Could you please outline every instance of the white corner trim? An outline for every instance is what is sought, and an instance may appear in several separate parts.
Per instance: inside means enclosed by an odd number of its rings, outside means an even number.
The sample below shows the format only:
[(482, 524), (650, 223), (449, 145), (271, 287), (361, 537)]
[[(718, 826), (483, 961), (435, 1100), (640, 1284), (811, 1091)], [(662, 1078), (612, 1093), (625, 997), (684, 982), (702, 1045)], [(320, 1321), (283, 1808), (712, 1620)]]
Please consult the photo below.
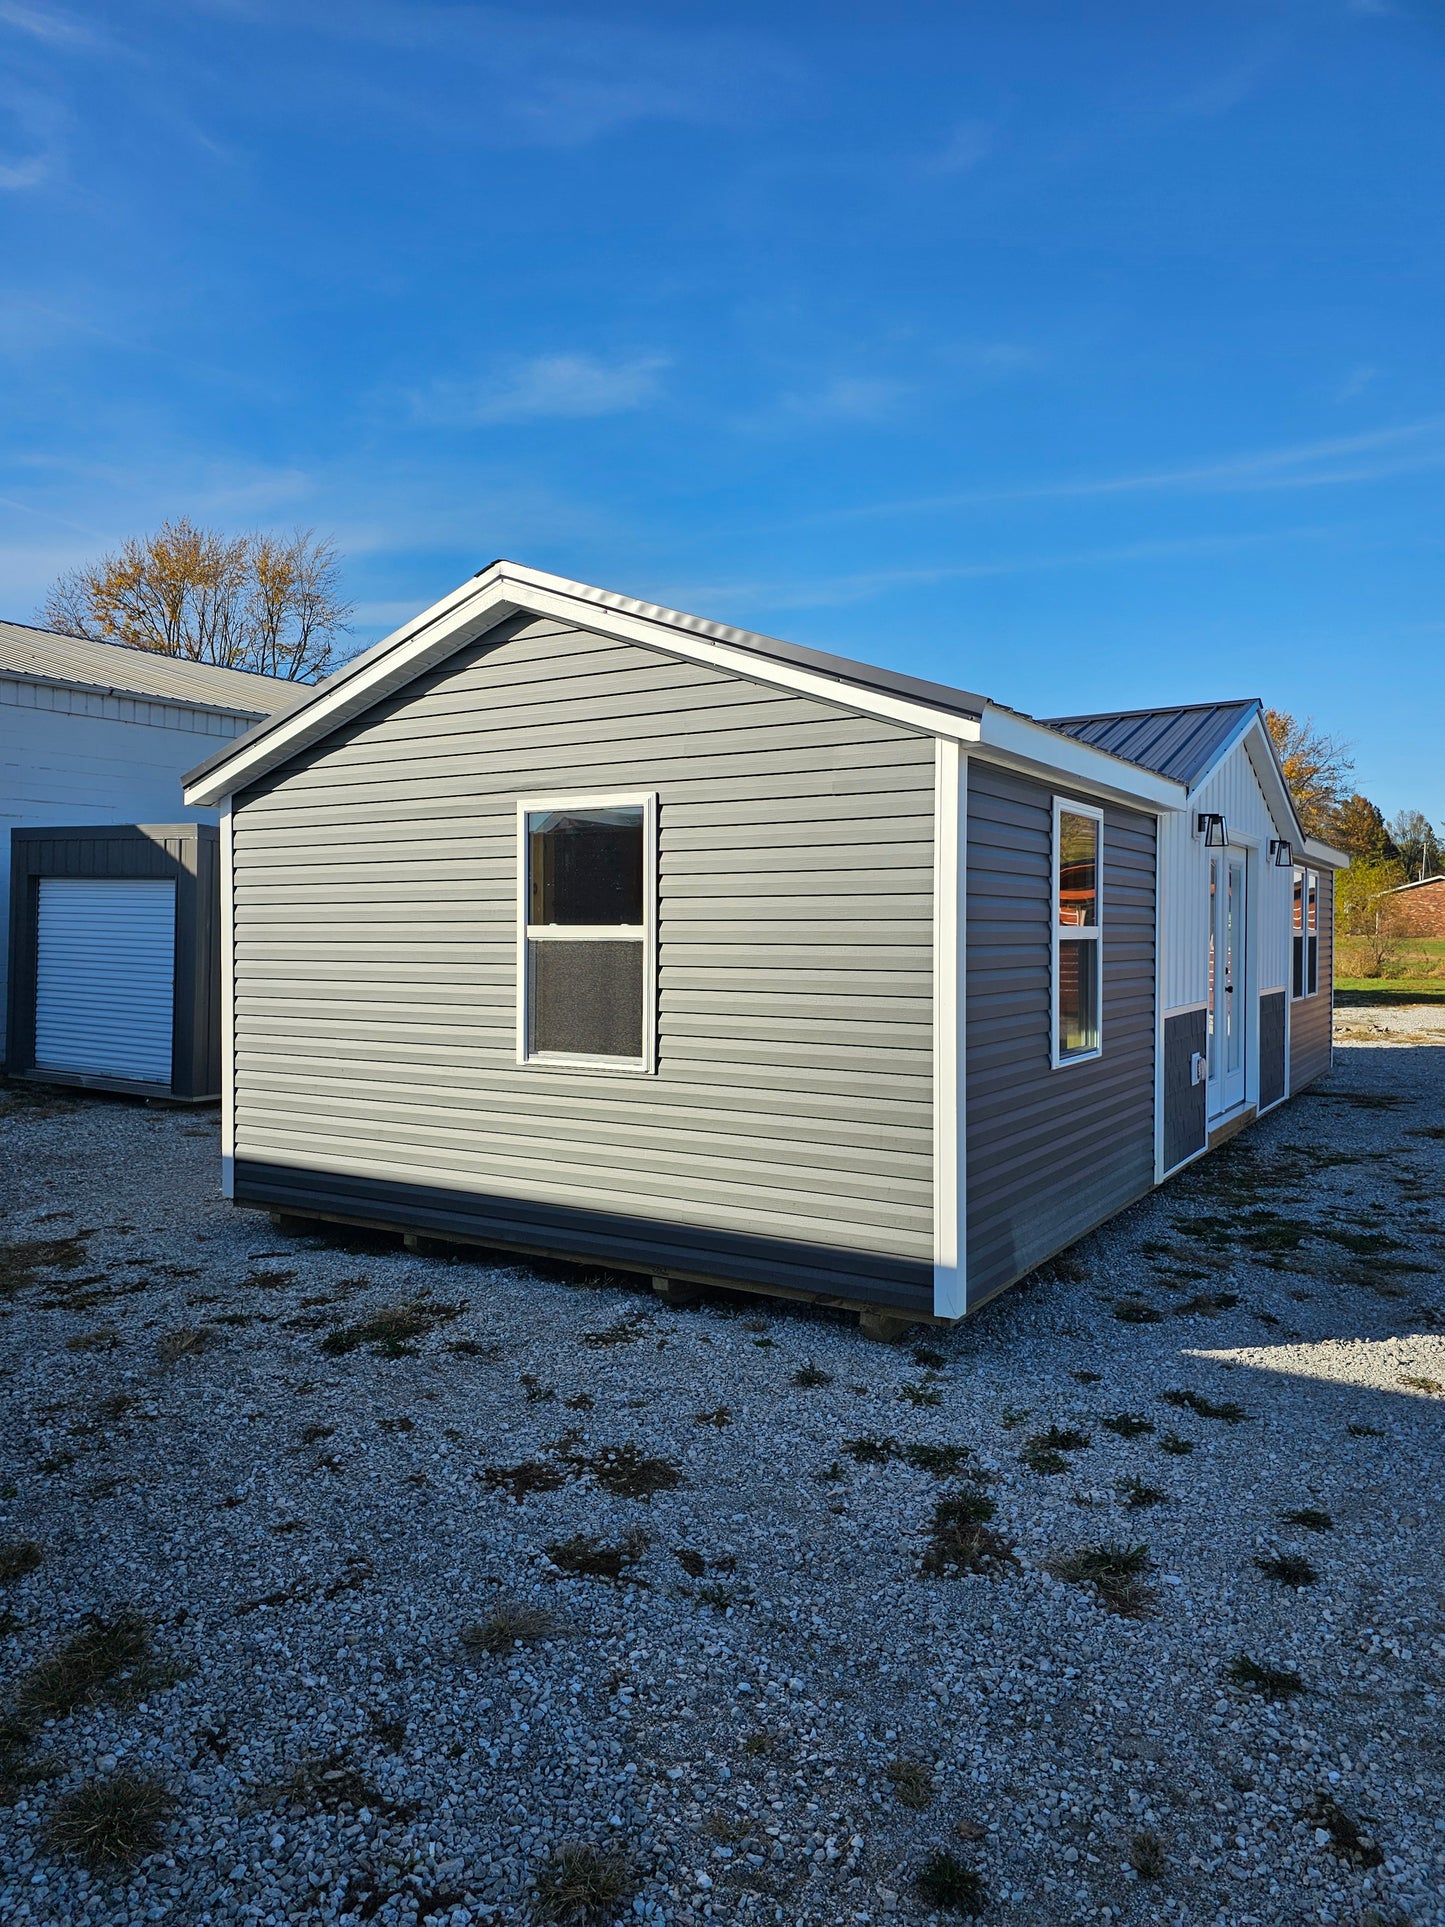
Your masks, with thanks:
[(220, 800), (219, 829), (220, 879), (221, 1138), (222, 1173), (221, 1191), (224, 1198), (234, 1198), (235, 1122), (235, 982), (234, 887), (234, 829), (232, 800), (229, 794)]
[(1165, 1043), (1164, 968), (1165, 935), (1167, 928), (1165, 896), (1166, 888), (1163, 823), (1156, 823), (1155, 847), (1156, 851), (1154, 919), (1154, 945), (1155, 961), (1154, 984), (1155, 1019), (1154, 1066), (1154, 1183), (1161, 1184), (1165, 1174)]
[(938, 737), (935, 749), (934, 923), (933, 999), (934, 1009), (933, 1096), (934, 1314), (941, 1318), (959, 1318), (967, 1309), (966, 1244), (966, 1137), (963, 1114), (964, 1093), (966, 789), (961, 778), (967, 767), (956, 740)]

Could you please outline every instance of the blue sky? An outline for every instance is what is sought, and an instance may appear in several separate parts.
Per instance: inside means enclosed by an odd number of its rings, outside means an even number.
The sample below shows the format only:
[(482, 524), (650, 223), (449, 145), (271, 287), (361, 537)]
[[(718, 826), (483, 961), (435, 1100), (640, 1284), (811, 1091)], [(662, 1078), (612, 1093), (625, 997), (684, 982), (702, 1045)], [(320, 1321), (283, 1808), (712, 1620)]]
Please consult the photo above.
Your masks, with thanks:
[(314, 525), (342, 543), (360, 640), (378, 635), (497, 555), (967, 686), (1039, 714), (1257, 693), (1355, 741), (1360, 784), (1382, 804), (1445, 816), (1445, 406), (1441, 194), (1445, 18), (1435, 0), (1301, 0), (1239, 5), (703, 4), (496, 7), (389, 0), (135, 0), (104, 7), (0, 0), (0, 615), (28, 618), (55, 572), (182, 511), (228, 527)]

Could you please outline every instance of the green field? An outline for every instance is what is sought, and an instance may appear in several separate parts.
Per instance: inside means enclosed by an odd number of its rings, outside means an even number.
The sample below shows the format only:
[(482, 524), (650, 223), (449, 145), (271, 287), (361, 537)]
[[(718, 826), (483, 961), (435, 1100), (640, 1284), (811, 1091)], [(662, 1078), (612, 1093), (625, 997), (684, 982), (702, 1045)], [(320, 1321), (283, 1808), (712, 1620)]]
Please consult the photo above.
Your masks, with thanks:
[(1445, 1004), (1445, 938), (1402, 938), (1393, 954), (1383, 958), (1379, 975), (1350, 975), (1364, 961), (1359, 943), (1341, 935), (1336, 944), (1337, 973), (1335, 979), (1336, 1002), (1344, 1006), (1376, 1006), (1424, 1003)]

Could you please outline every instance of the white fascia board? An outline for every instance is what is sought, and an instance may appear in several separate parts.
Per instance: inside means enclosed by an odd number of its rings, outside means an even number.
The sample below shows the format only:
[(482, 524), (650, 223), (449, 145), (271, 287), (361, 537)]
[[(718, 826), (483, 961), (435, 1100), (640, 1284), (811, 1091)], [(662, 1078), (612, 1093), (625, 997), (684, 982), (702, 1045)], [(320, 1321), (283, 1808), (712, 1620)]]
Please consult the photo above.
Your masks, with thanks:
[(1303, 854), (1314, 864), (1336, 870), (1349, 869), (1352, 859), (1348, 854), (1318, 840), (1306, 838), (1299, 847)]
[(603, 592), (579, 593), (578, 589), (506, 564), (451, 593), (319, 687), (317, 696), (298, 710), (255, 731), (187, 777), (184, 795), (189, 806), (209, 805), (258, 778), (321, 735), (349, 721), (513, 614), (547, 615), (599, 634), (627, 640), (933, 735), (970, 743), (978, 741), (980, 725), (976, 719), (856, 684), (728, 642), (718, 625), (680, 626), (612, 605), (623, 598), (603, 599)]
[(1056, 783), (1061, 780), (1099, 796), (1156, 812), (1183, 809), (1187, 792), (1182, 784), (1082, 742), (1057, 729), (989, 703), (981, 720), (980, 748), (996, 760)]

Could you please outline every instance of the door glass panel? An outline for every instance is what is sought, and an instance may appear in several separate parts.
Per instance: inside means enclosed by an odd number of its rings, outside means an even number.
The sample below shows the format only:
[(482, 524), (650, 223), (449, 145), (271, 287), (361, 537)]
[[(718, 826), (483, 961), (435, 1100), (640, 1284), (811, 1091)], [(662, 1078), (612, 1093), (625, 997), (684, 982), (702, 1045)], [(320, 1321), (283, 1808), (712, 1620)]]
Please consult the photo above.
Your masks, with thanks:
[(1207, 1041), (1209, 1072), (1211, 1078), (1219, 1074), (1218, 1048), (1219, 1018), (1218, 1004), (1217, 913), (1219, 889), (1219, 859), (1211, 858), (1209, 865), (1207, 1025)]
[(1228, 889), (1226, 919), (1225, 1000), (1227, 1035), (1227, 1070), (1232, 1073), (1239, 1071), (1243, 1062), (1244, 983), (1242, 944), (1244, 909), (1244, 865), (1232, 859), (1228, 865)]

